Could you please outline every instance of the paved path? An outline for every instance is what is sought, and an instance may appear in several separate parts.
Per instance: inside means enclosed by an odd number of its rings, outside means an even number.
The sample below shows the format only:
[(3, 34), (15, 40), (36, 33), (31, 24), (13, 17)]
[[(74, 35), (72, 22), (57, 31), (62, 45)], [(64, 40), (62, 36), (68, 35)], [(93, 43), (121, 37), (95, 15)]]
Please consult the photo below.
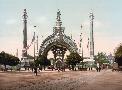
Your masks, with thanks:
[(0, 90), (122, 90), (122, 72), (113, 72), (110, 70), (104, 70), (100, 72), (92, 71), (76, 71), (58, 72), (42, 72), (38, 73), (38, 76), (34, 76), (33, 73), (29, 72), (23, 72), (17, 73), (19, 72), (7, 73), (0, 73)]

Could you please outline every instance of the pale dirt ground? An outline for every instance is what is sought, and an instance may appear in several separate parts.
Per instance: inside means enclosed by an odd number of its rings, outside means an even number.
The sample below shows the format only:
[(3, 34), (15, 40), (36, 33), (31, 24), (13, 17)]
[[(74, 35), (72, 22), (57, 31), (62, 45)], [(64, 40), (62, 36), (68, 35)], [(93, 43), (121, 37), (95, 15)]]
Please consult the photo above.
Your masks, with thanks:
[(38, 76), (36, 76), (31, 72), (0, 72), (0, 90), (122, 90), (122, 72), (113, 72), (110, 70), (102, 70), (101, 72), (91, 71), (68, 71), (64, 72), (50, 71), (43, 71), (38, 73)]

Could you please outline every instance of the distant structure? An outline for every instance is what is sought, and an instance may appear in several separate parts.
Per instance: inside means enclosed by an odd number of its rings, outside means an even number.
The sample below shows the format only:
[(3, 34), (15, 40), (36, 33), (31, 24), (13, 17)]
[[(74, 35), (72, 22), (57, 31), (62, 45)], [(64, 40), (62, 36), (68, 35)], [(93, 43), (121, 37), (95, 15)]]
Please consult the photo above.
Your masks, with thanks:
[(80, 34), (80, 38), (79, 49), (79, 53), (83, 58), (83, 51), (82, 38), (82, 33)]
[(51, 51), (52, 51), (54, 58), (53, 62), (52, 62), (54, 66), (58, 68), (62, 65), (63, 66), (65, 61), (64, 57), (66, 53), (66, 52), (68, 49), (70, 53), (71, 53), (75, 52), (74, 53), (78, 52), (78, 49), (76, 44), (72, 38), (72, 35), (71, 37), (66, 35), (64, 32), (65, 28), (66, 27), (62, 27), (61, 14), (60, 10), (57, 11), (56, 24), (53, 28), (53, 34), (49, 35), (45, 40), (44, 39), (40, 47), (39, 51), (39, 55), (42, 55), (46, 57), (48, 56), (48, 52)]
[(23, 30), (23, 44), (22, 57), (27, 57), (27, 49), (26, 51), (27, 45), (27, 16), (28, 18), (27, 13), (25, 8), (24, 10), (24, 15), (22, 16), (23, 18), (24, 29)]
[(111, 64), (113, 64), (115, 60), (114, 56), (110, 53), (110, 54), (106, 56), (106, 57), (110, 63)]
[(24, 10), (24, 15), (22, 16), (23, 20), (23, 26), (24, 24), (23, 33), (23, 44), (22, 55), (21, 62), (21, 66), (29, 66), (28, 54), (27, 53), (27, 16), (28, 18), (27, 13), (25, 8)]
[[(92, 12), (91, 12), (89, 17), (90, 19), (90, 38), (88, 38), (88, 43), (87, 47), (89, 51), (90, 49), (89, 54), (90, 52), (90, 57), (87, 57), (83, 59), (85, 60), (83, 61), (88, 62), (89, 66), (89, 68), (91, 68), (92, 71), (92, 66), (94, 63), (94, 41), (93, 28), (93, 24), (94, 16)], [(89, 69), (89, 70), (90, 70), (91, 69)]]
[(93, 28), (93, 24), (94, 16), (92, 12), (91, 12), (89, 17), (90, 19), (90, 59), (94, 59), (94, 39)]

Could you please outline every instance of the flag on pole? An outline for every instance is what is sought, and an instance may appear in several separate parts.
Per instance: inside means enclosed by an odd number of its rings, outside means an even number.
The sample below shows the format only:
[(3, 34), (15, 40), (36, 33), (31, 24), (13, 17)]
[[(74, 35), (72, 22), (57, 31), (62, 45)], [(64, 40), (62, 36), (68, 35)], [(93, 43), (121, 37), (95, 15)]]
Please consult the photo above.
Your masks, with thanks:
[(82, 39), (80, 39), (80, 42), (82, 42)]
[(35, 40), (35, 31), (31, 42), (28, 46), (27, 44), (27, 47), (22, 50), (23, 53), (27, 52), (27, 51), (31, 46)]
[(35, 38), (35, 31), (32, 39), (32, 42), (34, 42)]
[(80, 46), (81, 49), (81, 41), (79, 46)]
[(82, 34), (81, 32), (80, 39), (80, 44), (79, 45), (81, 49), (82, 38)]
[(80, 42), (82, 42), (82, 34), (81, 32), (80, 38)]
[(28, 46), (27, 44), (27, 47), (23, 50), (24, 54), (30, 47), (33, 43), (35, 39), (35, 31), (31, 42)]
[(87, 47), (89, 50), (89, 39), (88, 37), (88, 42)]

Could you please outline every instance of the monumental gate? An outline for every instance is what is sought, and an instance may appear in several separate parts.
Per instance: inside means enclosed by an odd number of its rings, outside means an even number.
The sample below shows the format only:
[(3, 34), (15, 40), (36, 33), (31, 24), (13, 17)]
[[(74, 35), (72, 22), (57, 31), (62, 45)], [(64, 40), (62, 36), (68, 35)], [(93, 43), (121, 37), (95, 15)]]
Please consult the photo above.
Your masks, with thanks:
[(56, 62), (60, 61), (63, 62), (64, 58), (64, 56), (67, 50), (69, 50), (70, 54), (72, 52), (77, 52), (78, 49), (76, 43), (68, 36), (66, 36), (64, 32), (65, 28), (63, 27), (62, 26), (61, 15), (60, 11), (58, 10), (57, 14), (56, 23), (55, 27), (53, 27), (53, 34), (47, 37), (42, 43), (39, 50), (39, 55), (43, 55), (47, 57), (48, 52), (51, 50), (54, 56), (54, 58)]

